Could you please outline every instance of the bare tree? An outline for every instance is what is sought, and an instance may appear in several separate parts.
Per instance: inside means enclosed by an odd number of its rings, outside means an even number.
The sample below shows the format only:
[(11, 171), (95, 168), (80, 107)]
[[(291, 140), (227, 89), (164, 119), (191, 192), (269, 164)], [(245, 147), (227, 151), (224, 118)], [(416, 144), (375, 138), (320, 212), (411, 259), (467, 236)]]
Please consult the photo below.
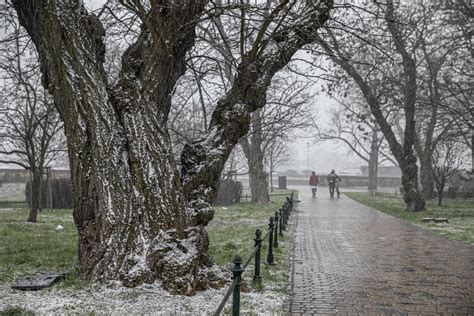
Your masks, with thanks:
[(436, 150), (432, 160), (433, 162), (433, 176), (438, 195), (438, 206), (442, 206), (443, 192), (446, 185), (460, 169), (463, 164), (464, 154), (464, 146), (460, 146), (460, 143), (451, 140), (446, 142), (441, 143)]
[(368, 164), (368, 190), (371, 192), (377, 190), (378, 181), (377, 178), (379, 164), (388, 161), (397, 167), (397, 163), (387, 150), (383, 135), (381, 135), (380, 129), (375, 121), (372, 117), (364, 99), (360, 97), (359, 92), (352, 89), (343, 101), (336, 98), (339, 106), (331, 111), (331, 115), (329, 121), (329, 126), (323, 127), (318, 127), (318, 134), (317, 136), (320, 141), (332, 140), (345, 145), (358, 157)]
[(3, 85), (0, 93), (2, 106), (0, 108), (0, 163), (14, 164), (23, 167), (31, 172), (31, 188), (29, 222), (36, 222), (38, 213), (41, 208), (41, 199), (43, 190), (42, 179), (46, 166), (65, 153), (65, 145), (62, 132), (62, 124), (58, 114), (54, 107), (51, 97), (43, 88), (40, 83), (40, 75), (39, 66), (33, 45), (25, 33), (11, 16), (11, 12), (5, 9), (1, 13), (5, 32), (0, 53), (0, 75), (3, 81)]
[(428, 6), (421, 3), (414, 6), (414, 10), (419, 12), (420, 18), (411, 24), (415, 35), (414, 40), (419, 43), (417, 57), (418, 61), (416, 68), (418, 75), (419, 86), (418, 93), (418, 102), (416, 116), (416, 127), (415, 148), (420, 161), (420, 176), (423, 195), (427, 200), (433, 196), (432, 163), (432, 158), (437, 145), (445, 139), (452, 138), (458, 116), (448, 110), (453, 103), (452, 93), (458, 93), (459, 89), (450, 88), (446, 78), (456, 77), (458, 81), (467, 77), (456, 73), (456, 69), (462, 69), (464, 64), (469, 58), (469, 54), (464, 44), (464, 38), (462, 32), (453, 27), (446, 21), (445, 4), (441, 3)]
[[(69, 148), (72, 181), (75, 192), (74, 218), (79, 234), (79, 261), (85, 276), (98, 280), (120, 279), (125, 285), (133, 286), (159, 278), (163, 279), (163, 286), (174, 293), (190, 294), (211, 284), (212, 263), (208, 255), (208, 239), (204, 226), (212, 219), (214, 212), (211, 206), (224, 164), (235, 145), (249, 130), (250, 114), (266, 105), (266, 91), (274, 75), (286, 65), (300, 48), (315, 41), (315, 32), (328, 19), (333, 1), (304, 2), (282, 1), (265, 10), (269, 14), (260, 14), (260, 27), (256, 30), (255, 41), (239, 61), (232, 86), (213, 108), (204, 138), (184, 147), (181, 157), (181, 176), (177, 171), (167, 127), (173, 92), (179, 79), (185, 72), (187, 54), (195, 43), (197, 23), (207, 15), (222, 12), (212, 2), (192, 0), (181, 2), (149, 1), (121, 1), (122, 5), (139, 17), (141, 26), (137, 39), (125, 51), (122, 57), (122, 66), (116, 83), (109, 86), (104, 68), (104, 29), (99, 20), (84, 9), (79, 1), (15, 0), (13, 4), (23, 25), (35, 44), (38, 52), (45, 85), (54, 96), (55, 105), (63, 119)], [(263, 9), (257, 4), (255, 10)]]
[[(402, 183), (405, 202), (409, 211), (419, 211), (424, 209), (425, 202), (418, 188), (418, 172), (417, 161), (413, 148), (415, 136), (415, 114), (417, 98), (417, 77), (414, 53), (414, 45), (410, 40), (410, 33), (406, 30), (401, 28), (400, 10), (396, 9), (392, 1), (388, 0), (383, 6), (377, 3), (371, 10), (357, 10), (358, 15), (353, 15), (345, 20), (343, 30), (339, 32), (341, 25), (340, 21), (334, 21), (335, 25), (325, 29), (320, 40), (321, 47), (346, 76), (345, 87), (347, 88), (354, 84), (358, 87), (366, 100), (371, 112), (385, 137), (396, 160), (402, 172)], [(398, 139), (387, 117), (392, 113), (392, 108), (396, 111), (401, 108), (404, 116), (403, 139)], [(365, 23), (359, 23), (361, 15)], [(356, 10), (350, 6), (348, 10)]]

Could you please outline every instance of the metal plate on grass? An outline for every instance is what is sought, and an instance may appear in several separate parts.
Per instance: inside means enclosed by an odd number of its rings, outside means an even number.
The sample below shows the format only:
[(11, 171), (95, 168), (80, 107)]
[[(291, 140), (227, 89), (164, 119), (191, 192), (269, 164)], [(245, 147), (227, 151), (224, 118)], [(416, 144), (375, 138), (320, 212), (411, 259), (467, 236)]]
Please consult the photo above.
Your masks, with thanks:
[(12, 290), (13, 289), (28, 291), (35, 290), (39, 290), (50, 286), (57, 281), (66, 277), (66, 273), (60, 272), (49, 272), (47, 273), (41, 273), (34, 276), (28, 277), (19, 281), (11, 286)]

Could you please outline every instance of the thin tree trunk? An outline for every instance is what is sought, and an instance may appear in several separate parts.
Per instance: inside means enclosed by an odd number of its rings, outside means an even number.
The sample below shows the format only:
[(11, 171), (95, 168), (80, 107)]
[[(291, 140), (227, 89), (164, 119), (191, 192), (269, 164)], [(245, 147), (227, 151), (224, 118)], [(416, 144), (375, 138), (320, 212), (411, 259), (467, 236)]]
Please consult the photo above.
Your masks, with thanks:
[(471, 172), (474, 176), (474, 128), (471, 128)]
[(422, 194), (425, 199), (432, 199), (434, 191), (433, 188), (433, 180), (432, 173), (433, 175), (432, 164), (432, 157), (433, 153), (431, 151), (425, 150), (423, 155), (420, 159), (420, 178), (422, 189)]
[(374, 128), (372, 132), (371, 149), (371, 150), (369, 154), (368, 175), (368, 188), (369, 192), (372, 192), (377, 191), (378, 181), (378, 152), (379, 148), (378, 141), (379, 143), (378, 137), (377, 130)]
[(273, 150), (273, 146), (271, 146), (271, 153), (269, 157), (270, 164), (269, 168), (270, 178), (270, 192), (272, 192), (274, 191), (273, 180), (273, 174), (274, 170), (273, 163), (273, 154), (274, 154)]
[(444, 185), (444, 180), (440, 180), (443, 182), (441, 183), (440, 184), (440, 185), (438, 189), (438, 206), (442, 206), (443, 193), (445, 184)]
[(252, 119), (251, 123), (252, 129), (251, 134), (245, 139), (241, 141), (242, 148), (247, 159), (249, 168), (249, 183), (251, 191), (252, 202), (257, 203), (264, 203), (269, 202), (270, 198), (269, 197), (267, 175), (264, 166), (264, 154), (262, 151), (262, 145), (263, 141), (262, 134), (262, 120), (259, 109), (251, 114)]
[(38, 212), (41, 207), (42, 200), (41, 197), (41, 176), (37, 170), (33, 168), (32, 167), (31, 173), (32, 171), (32, 180), (30, 184), (31, 196), (30, 212), (28, 218), (28, 222), (36, 223), (37, 222), (37, 218)]

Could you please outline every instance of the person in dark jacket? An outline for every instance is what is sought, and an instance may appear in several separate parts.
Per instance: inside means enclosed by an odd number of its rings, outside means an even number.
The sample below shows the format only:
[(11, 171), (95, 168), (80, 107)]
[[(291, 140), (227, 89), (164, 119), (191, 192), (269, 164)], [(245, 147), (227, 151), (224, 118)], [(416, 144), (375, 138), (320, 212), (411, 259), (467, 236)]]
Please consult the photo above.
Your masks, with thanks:
[(313, 198), (316, 197), (317, 187), (319, 184), (319, 177), (315, 174), (314, 170), (311, 175), (309, 180), (309, 184), (311, 187)]
[[(327, 179), (329, 187), (330, 197), (333, 198), (334, 196), (334, 190), (335, 192), (337, 182), (341, 181), (340, 180), (339, 176), (336, 174), (334, 168), (327, 177)], [(338, 196), (339, 198), (339, 190), (337, 190)]]

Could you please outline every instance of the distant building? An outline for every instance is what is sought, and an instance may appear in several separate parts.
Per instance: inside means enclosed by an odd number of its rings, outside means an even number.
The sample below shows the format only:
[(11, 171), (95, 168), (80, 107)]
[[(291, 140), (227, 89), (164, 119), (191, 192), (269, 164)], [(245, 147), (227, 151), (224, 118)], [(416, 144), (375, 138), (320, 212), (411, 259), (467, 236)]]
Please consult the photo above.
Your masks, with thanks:
[[(30, 178), (30, 174), (28, 170), (22, 169), (4, 168), (0, 168), (0, 182), (5, 183), (26, 183)], [(70, 171), (67, 169), (52, 169), (52, 178), (66, 178), (70, 176)]]
[[(379, 166), (378, 169), (378, 177), (401, 177), (401, 171), (399, 167), (393, 166)], [(361, 166), (360, 169), (361, 167), (362, 176), (368, 176), (368, 166)]]

